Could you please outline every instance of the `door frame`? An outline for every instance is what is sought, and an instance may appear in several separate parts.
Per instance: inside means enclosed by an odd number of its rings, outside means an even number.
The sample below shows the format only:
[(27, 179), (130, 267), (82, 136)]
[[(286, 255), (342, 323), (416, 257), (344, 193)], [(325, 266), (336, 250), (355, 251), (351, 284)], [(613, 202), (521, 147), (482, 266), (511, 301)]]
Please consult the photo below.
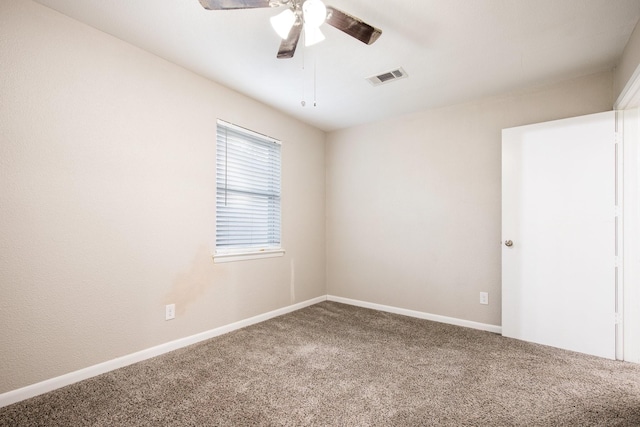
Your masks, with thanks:
[(622, 320), (619, 336), (621, 355), (620, 359), (631, 362), (640, 363), (640, 108), (628, 108), (617, 112), (617, 128), (621, 136), (621, 141), (618, 145), (620, 153), (618, 176), (619, 190), (618, 200), (621, 214), (619, 228), (618, 252), (621, 260), (618, 272), (618, 278), (621, 292), (618, 296), (618, 302)]
[(616, 129), (619, 134), (618, 189), (618, 199), (621, 215), (618, 226), (619, 234), (618, 249), (622, 261), (619, 268), (620, 291), (618, 302), (622, 317), (622, 324), (618, 336), (621, 358), (626, 361), (640, 363), (640, 107), (640, 66), (638, 66), (620, 94), (614, 105), (616, 112)]

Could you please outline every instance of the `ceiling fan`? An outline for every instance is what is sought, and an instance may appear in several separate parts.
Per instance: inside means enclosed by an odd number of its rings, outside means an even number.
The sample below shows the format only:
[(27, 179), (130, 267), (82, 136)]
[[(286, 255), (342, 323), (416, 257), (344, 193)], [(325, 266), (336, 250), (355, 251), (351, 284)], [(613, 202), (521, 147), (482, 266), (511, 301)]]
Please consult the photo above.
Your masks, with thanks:
[(277, 54), (277, 58), (292, 58), (294, 54), (303, 29), (305, 33), (305, 45), (309, 46), (325, 39), (319, 28), (324, 22), (338, 29), (368, 45), (374, 43), (380, 36), (382, 31), (351, 15), (329, 6), (325, 6), (322, 0), (199, 0), (204, 9), (213, 10), (247, 9), (288, 6), (289, 7), (279, 14), (271, 18), (272, 25), (278, 34), (283, 39)]

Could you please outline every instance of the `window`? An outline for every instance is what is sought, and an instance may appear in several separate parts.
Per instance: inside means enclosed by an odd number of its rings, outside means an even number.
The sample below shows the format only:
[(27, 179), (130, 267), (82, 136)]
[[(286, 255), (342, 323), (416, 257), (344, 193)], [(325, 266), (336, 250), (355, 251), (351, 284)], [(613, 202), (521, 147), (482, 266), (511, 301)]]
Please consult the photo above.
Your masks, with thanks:
[(280, 197), (281, 169), (281, 143), (274, 139), (220, 120), (217, 123), (216, 164), (216, 249), (214, 257), (216, 262), (221, 262), (275, 256), (281, 256), (284, 252), (280, 246), (280, 230), (281, 220)]

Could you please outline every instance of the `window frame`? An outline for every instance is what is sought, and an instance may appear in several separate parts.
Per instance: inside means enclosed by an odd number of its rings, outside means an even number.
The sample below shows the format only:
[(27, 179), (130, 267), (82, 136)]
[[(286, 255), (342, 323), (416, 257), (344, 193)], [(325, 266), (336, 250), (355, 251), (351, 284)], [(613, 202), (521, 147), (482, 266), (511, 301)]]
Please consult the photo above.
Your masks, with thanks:
[[(281, 163), (282, 155), (282, 141), (220, 119), (217, 119), (216, 124), (216, 209), (215, 246), (213, 257), (215, 263), (220, 263), (256, 259), (276, 257), (280, 257), (284, 255), (286, 251), (282, 248), (282, 224), (281, 187), (282, 167)], [(251, 139), (256, 139), (266, 143), (274, 143), (279, 145), (279, 159), (278, 182), (279, 186), (278, 191), (278, 218), (279, 222), (278, 229), (279, 233), (277, 246), (268, 245), (264, 247), (250, 245), (245, 247), (218, 247), (219, 236), (218, 219), (220, 213), (218, 205), (218, 193), (220, 189), (219, 176), (219, 154), (218, 150), (220, 149), (219, 130), (221, 126), (226, 129), (232, 130), (235, 134), (242, 134), (247, 136), (246, 144), (252, 144)], [(228, 158), (228, 152), (225, 153), (225, 165)]]

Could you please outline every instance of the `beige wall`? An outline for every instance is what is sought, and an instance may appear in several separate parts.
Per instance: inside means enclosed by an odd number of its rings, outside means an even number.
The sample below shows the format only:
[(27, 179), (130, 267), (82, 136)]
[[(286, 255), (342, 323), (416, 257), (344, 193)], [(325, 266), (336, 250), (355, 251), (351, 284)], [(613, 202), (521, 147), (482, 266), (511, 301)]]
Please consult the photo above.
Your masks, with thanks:
[[(612, 106), (612, 72), (606, 72), (551, 86), (512, 95), (423, 112), (331, 133), (327, 137), (327, 292), (333, 295), (494, 325), (501, 324), (501, 129), (510, 127), (610, 110)], [(489, 305), (479, 305), (480, 291), (489, 291)]]
[[(324, 165), (324, 133), (252, 100), (31, 1), (3, 0), (0, 4), (0, 330), (0, 393), (5, 392), (82, 368), (325, 294)], [(283, 246), (287, 251), (285, 257), (214, 265), (211, 258), (215, 223), (215, 118), (221, 118), (283, 140)], [(164, 321), (164, 304), (177, 303), (177, 319)], [(295, 299), (291, 298), (291, 263), (295, 265)]]
[(618, 98), (623, 91), (637, 69), (640, 65), (640, 22), (639, 22), (632, 33), (625, 47), (621, 58), (615, 70), (614, 77), (614, 100)]

